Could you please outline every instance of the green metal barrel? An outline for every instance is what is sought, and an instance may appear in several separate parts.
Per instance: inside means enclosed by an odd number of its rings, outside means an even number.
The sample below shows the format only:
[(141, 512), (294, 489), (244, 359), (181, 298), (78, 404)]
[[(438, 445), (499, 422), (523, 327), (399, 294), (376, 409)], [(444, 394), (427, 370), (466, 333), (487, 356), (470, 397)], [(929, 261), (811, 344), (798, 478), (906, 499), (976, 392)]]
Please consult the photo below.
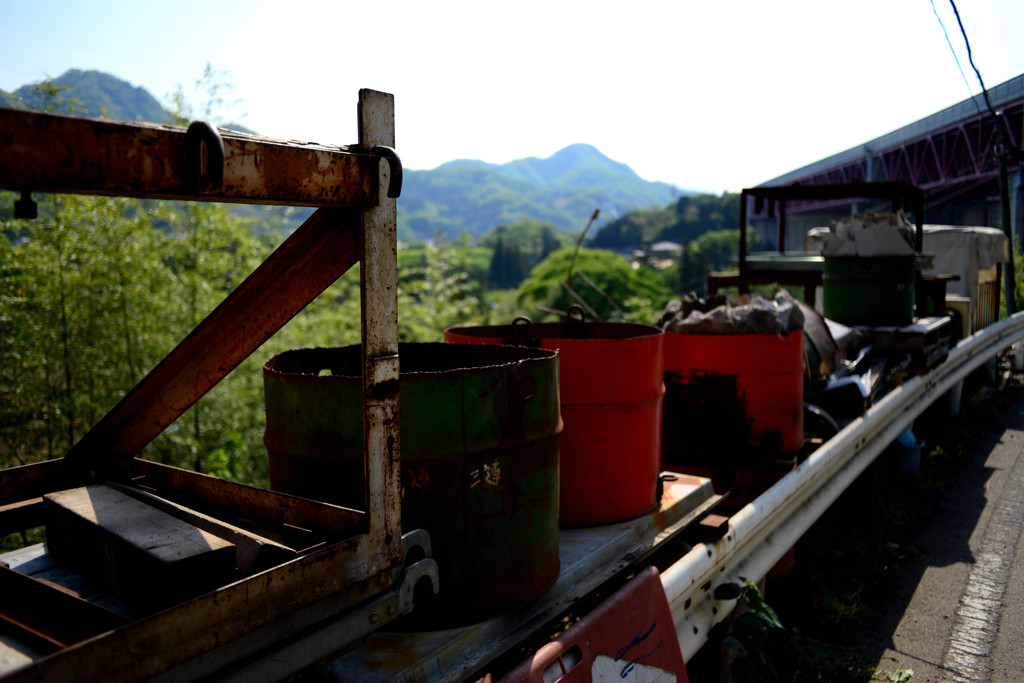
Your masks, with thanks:
[[(439, 571), (440, 595), (434, 612), (439, 626), (471, 622), (538, 596), (552, 586), (558, 575), (558, 447), (562, 424), (559, 412), (557, 352), (513, 347), (467, 347), (439, 344), (400, 344), (400, 391), (399, 408), (403, 530), (427, 529)], [(272, 489), (357, 509), (366, 509), (362, 457), (363, 450), (360, 347), (292, 350), (273, 357), (265, 366), (266, 434)]]

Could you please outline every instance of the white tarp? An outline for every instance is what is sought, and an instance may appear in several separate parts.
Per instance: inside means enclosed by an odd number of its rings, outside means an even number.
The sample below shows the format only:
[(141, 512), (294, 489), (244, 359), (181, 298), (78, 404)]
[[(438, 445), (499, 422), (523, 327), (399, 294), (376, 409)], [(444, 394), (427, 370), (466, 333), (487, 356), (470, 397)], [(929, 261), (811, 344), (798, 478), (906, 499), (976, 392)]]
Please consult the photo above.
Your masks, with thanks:
[[(922, 273), (926, 275), (958, 275), (960, 280), (947, 282), (947, 293), (976, 298), (979, 273), (1009, 260), (1009, 243), (1002, 231), (994, 228), (973, 226), (924, 225), (923, 253), (934, 255), (933, 266)], [(821, 253), (831, 231), (825, 227), (810, 230), (805, 239), (805, 248), (808, 252)]]
[(861, 257), (900, 256), (913, 254), (913, 227), (906, 219), (903, 212), (880, 214), (869, 211), (864, 214), (859, 214), (830, 223), (827, 233), (823, 234), (820, 249), (816, 250), (826, 257)]
[(979, 273), (1009, 260), (1009, 245), (1005, 235), (1001, 230), (995, 228), (927, 225), (924, 227), (923, 252), (934, 255), (934, 267), (924, 271), (925, 275), (955, 274), (960, 276), (960, 280), (947, 283), (947, 293), (974, 297), (979, 279)]

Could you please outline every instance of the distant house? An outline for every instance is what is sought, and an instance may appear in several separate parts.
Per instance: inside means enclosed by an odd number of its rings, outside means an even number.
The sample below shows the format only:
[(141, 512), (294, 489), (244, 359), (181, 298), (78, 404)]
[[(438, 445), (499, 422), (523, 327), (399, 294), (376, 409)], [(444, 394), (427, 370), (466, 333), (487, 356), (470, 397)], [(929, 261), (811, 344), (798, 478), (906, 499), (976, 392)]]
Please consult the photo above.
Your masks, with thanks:
[(680, 254), (683, 248), (681, 244), (669, 241), (662, 241), (651, 244), (649, 258), (656, 259), (674, 259)]
[(683, 250), (683, 246), (675, 242), (665, 241), (650, 243), (645, 241), (642, 247), (632, 250), (631, 263), (633, 269), (638, 269), (642, 265), (659, 270), (667, 268), (674, 264)]
[(654, 269), (661, 270), (669, 267), (673, 265), (681, 252), (683, 248), (681, 244), (669, 241), (660, 241), (649, 245), (647, 252), (644, 256), (647, 264)]

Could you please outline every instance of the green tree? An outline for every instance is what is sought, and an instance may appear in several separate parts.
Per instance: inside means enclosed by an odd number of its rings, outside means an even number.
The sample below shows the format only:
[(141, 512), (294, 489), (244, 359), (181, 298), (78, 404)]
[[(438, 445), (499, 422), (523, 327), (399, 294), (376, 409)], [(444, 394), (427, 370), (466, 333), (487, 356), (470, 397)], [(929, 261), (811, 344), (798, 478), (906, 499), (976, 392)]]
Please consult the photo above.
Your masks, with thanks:
[[(0, 225), (7, 238), (0, 242), (0, 288), (3, 301), (0, 323), (0, 464), (20, 464), (61, 455), (123, 395), (124, 388), (137, 381), (153, 354), (152, 347), (164, 341), (158, 331), (144, 323), (163, 278), (158, 275), (157, 244), (162, 236), (146, 229), (136, 204), (124, 199), (72, 196), (36, 195), (40, 215), (35, 221), (9, 220)], [(38, 101), (50, 112), (72, 112), (76, 103), (63, 99), (63, 88), (45, 80), (34, 89)]]
[[(605, 320), (622, 320), (630, 318), (629, 311), (644, 308), (660, 310), (674, 294), (659, 281), (654, 272), (647, 269), (634, 269), (626, 259), (616, 254), (602, 250), (580, 249), (576, 258), (571, 288), (567, 280), (574, 250), (566, 249), (555, 252), (535, 267), (518, 289), (517, 299), (522, 309), (543, 311), (566, 311), (573, 303), (580, 304), (588, 312), (587, 317)], [(626, 301), (633, 301), (632, 305), (626, 305)]]
[(566, 245), (555, 236), (555, 228), (548, 225), (544, 225), (541, 230), (541, 239), (540, 260), (544, 259), (552, 253)]
[(403, 278), (399, 288), (399, 341), (442, 341), (444, 328), (482, 321), (484, 314), (482, 288), (479, 283), (471, 280), (454, 254), (438, 236), (437, 240), (426, 249), (424, 265), (410, 273), (410, 277)]
[(505, 289), (517, 286), (524, 279), (523, 259), (518, 245), (514, 242), (506, 243), (503, 236), (499, 236), (495, 244), (488, 273), (488, 286), (493, 289)]
[[(271, 250), (270, 241), (250, 229), (251, 221), (234, 216), (226, 206), (217, 203), (161, 203), (152, 209), (153, 215), (171, 234), (163, 256), (165, 267), (170, 277), (166, 287), (168, 296), (161, 317), (176, 333), (176, 342), (184, 338), (236, 287), (248, 276)], [(256, 416), (262, 409), (259, 399), (261, 380), (259, 370), (243, 364), (197, 402), (159, 437), (146, 452), (149, 456), (166, 463), (216, 475), (237, 477), (238, 473), (255, 468), (236, 463), (232, 473), (228, 461), (235, 456), (244, 457), (248, 450), (260, 450), (261, 433), (255, 433), (250, 425), (260, 420)]]
[(643, 210), (632, 211), (620, 218), (606, 225), (595, 235), (592, 246), (621, 251), (640, 247), (643, 243), (667, 240), (685, 244), (696, 239), (705, 233), (736, 228), (739, 223), (739, 194), (725, 193), (721, 195), (704, 194), (681, 197), (676, 204), (665, 209)]
[[(0, 244), (0, 293), (4, 303), (0, 319), (0, 455), (5, 466), (61, 456), (257, 265), (269, 249), (265, 242), (225, 206), (78, 196), (40, 196), (37, 221), (6, 221), (0, 227), (6, 237)], [(262, 447), (260, 373), (256, 362), (233, 374), (142, 452), (147, 457), (221, 475), (230, 459), (233, 478), (249, 481), (266, 480), (259, 463)], [(50, 110), (68, 110), (57, 88), (46, 82), (40, 85), (42, 100)], [(229, 454), (251, 454), (231, 460)]]
[(592, 246), (619, 251), (638, 248), (645, 243), (649, 243), (662, 239), (662, 235), (675, 224), (675, 215), (667, 210), (634, 210), (606, 225), (594, 235)]
[[(227, 205), (204, 202), (163, 202), (155, 204), (150, 212), (171, 237), (163, 259), (170, 273), (169, 294), (163, 317), (176, 331), (180, 341), (194, 328), (255, 269), (270, 252), (272, 243), (279, 235), (267, 235), (266, 226), (254, 231), (257, 220), (251, 217), (242, 218)], [(266, 467), (262, 452), (262, 428), (261, 371), (255, 353), (185, 412), (144, 451), (147, 456), (166, 463), (202, 472), (254, 483), (266, 483)], [(179, 84), (171, 97), (174, 106), (172, 123), (183, 126), (198, 118), (222, 125), (228, 103), (226, 98), (232, 87), (226, 75), (208, 64), (194, 86), (204, 97), (194, 105)]]
[[(740, 235), (740, 230), (722, 230), (704, 233), (696, 240), (685, 245), (678, 262), (679, 280), (679, 293), (693, 292), (703, 295), (706, 291), (707, 276), (713, 272), (729, 269), (738, 258)], [(757, 235), (752, 231), (747, 232), (747, 248), (752, 251), (757, 245)]]
[(529, 268), (557, 249), (572, 246), (575, 242), (573, 236), (545, 221), (529, 218), (523, 218), (514, 222), (501, 224), (479, 238), (478, 242), (480, 246), (493, 248), (500, 237), (507, 245), (515, 245), (523, 255)]

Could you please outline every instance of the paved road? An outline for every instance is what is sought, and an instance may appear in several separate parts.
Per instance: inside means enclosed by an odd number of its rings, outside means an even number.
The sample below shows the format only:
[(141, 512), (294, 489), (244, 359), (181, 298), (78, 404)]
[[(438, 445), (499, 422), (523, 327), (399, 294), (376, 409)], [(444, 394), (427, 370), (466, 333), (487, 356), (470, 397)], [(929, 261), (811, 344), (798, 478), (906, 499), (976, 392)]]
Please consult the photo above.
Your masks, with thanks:
[(997, 428), (981, 430), (974, 435), (967, 462), (935, 504), (933, 515), (908, 541), (917, 551), (912, 560), (903, 564), (892, 577), (891, 592), (881, 604), (872, 604), (870, 619), (861, 633), (861, 645), (884, 671), (914, 669), (913, 683), (928, 681), (1024, 681), (1024, 516), (1024, 394), (1014, 399), (1002, 415)]

